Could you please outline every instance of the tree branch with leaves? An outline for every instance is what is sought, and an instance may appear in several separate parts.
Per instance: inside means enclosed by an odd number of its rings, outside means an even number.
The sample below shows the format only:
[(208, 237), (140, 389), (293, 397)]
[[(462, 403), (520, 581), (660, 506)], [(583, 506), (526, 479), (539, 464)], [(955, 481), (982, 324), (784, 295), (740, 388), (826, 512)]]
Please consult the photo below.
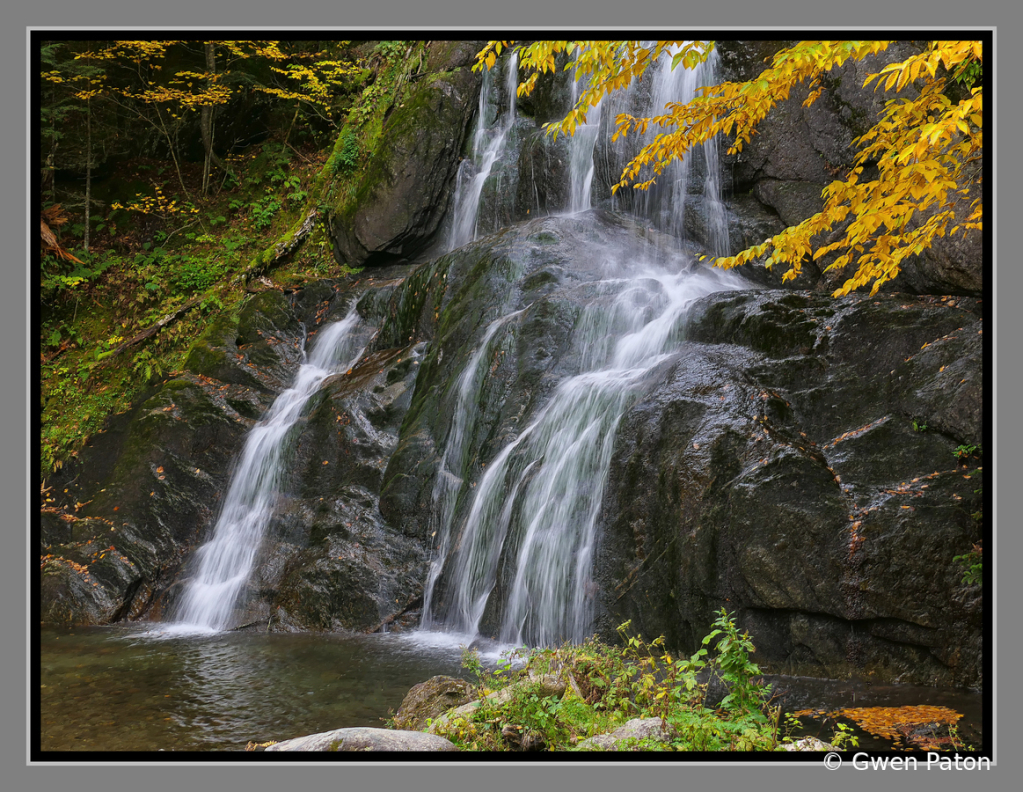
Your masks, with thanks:
[[(857, 149), (851, 171), (825, 188), (823, 211), (738, 254), (716, 259), (715, 264), (726, 269), (762, 259), (765, 266), (788, 265), (783, 280), (796, 279), (804, 263), (834, 254), (824, 271), (855, 267), (855, 271), (834, 294), (839, 297), (870, 283), (872, 294), (899, 274), (906, 259), (930, 248), (938, 238), (982, 229), (981, 162), (983, 151), (983, 88), (976, 83), (985, 58), (981, 41), (929, 41), (922, 52), (870, 75), (864, 84), (896, 95), (912, 83), (916, 91), (889, 99), (878, 122), (853, 142)], [(614, 139), (656, 127), (663, 130), (626, 165), (613, 192), (627, 186), (647, 190), (668, 165), (719, 134), (730, 140), (729, 153), (738, 153), (750, 142), (762, 120), (801, 83), (810, 89), (803, 106), (812, 105), (822, 93), (824, 76), (837, 67), (887, 50), (891, 41), (803, 41), (777, 52), (762, 73), (752, 80), (706, 86), (687, 104), (668, 102), (663, 114), (643, 119), (622, 113), (616, 117)], [(520, 48), (520, 65), (528, 75), (518, 88), (521, 96), (531, 93), (539, 75), (561, 69), (574, 70), (576, 79), (586, 78), (588, 84), (564, 120), (546, 125), (550, 134), (572, 134), (603, 96), (626, 87), (666, 53), (671, 53), (674, 67), (691, 68), (705, 60), (714, 43), (659, 41), (649, 46), (633, 41), (541, 41)], [(492, 41), (478, 54), (476, 68), (491, 68), (502, 51), (515, 43)], [(957, 82), (962, 98), (955, 101), (948, 94)]]

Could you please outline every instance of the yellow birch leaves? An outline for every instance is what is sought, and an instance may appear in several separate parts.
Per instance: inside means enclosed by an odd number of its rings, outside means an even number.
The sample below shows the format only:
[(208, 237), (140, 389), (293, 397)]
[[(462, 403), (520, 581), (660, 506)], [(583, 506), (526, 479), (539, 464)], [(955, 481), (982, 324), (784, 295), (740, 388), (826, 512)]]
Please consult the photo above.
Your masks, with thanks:
[[(852, 169), (823, 190), (823, 211), (738, 255), (716, 259), (716, 265), (728, 268), (766, 257), (765, 265), (786, 264), (785, 280), (797, 277), (805, 261), (835, 254), (824, 270), (855, 266), (854, 274), (834, 293), (836, 297), (870, 284), (871, 294), (898, 274), (905, 259), (929, 248), (937, 238), (981, 228), (983, 208), (980, 190), (983, 141), (983, 90), (975, 82), (984, 61), (981, 41), (930, 41), (922, 51), (901, 62), (888, 64), (864, 82), (879, 91), (893, 94), (876, 124), (854, 142), (857, 149)], [(657, 127), (663, 130), (626, 165), (615, 190), (625, 186), (647, 190), (670, 162), (684, 156), (694, 147), (720, 134), (730, 140), (729, 153), (739, 153), (755, 134), (759, 123), (800, 84), (808, 86), (807, 107), (821, 95), (824, 77), (835, 67), (887, 50), (891, 41), (801, 41), (778, 52), (760, 75), (746, 82), (725, 82), (704, 88), (687, 104), (667, 103), (663, 114), (644, 119), (622, 114), (615, 119), (615, 138)], [(555, 70), (559, 53), (564, 67), (589, 80), (566, 118), (548, 126), (550, 132), (571, 135), (605, 94), (630, 85), (669, 48), (674, 49), (673, 67), (691, 68), (706, 58), (712, 43), (661, 41), (646, 46), (636, 41), (542, 41), (520, 49), (520, 64), (528, 75), (519, 88), (520, 95), (532, 92), (539, 74)], [(498, 54), (513, 42), (490, 42), (477, 58), (477, 68), (492, 67)], [(958, 102), (948, 98), (954, 83), (961, 82)], [(863, 178), (876, 168), (876, 178)]]

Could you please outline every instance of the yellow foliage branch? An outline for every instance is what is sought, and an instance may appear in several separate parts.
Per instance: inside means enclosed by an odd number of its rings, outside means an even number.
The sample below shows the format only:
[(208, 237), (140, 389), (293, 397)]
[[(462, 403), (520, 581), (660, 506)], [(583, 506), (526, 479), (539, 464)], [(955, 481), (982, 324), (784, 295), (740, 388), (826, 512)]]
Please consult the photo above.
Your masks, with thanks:
[[(824, 270), (836, 270), (855, 263), (857, 272), (833, 293), (838, 296), (872, 283), (871, 294), (898, 274), (905, 259), (929, 248), (940, 237), (982, 227), (983, 203), (973, 192), (980, 182), (978, 163), (983, 155), (983, 89), (973, 86), (966, 97), (955, 104), (945, 95), (951, 81), (965, 75), (968, 65), (983, 65), (983, 47), (980, 41), (933, 41), (923, 51), (869, 76), (864, 84), (902, 95), (888, 100), (881, 120), (853, 143), (859, 147), (850, 173), (824, 189), (825, 206), (820, 213), (734, 256), (717, 259), (715, 265), (728, 268), (766, 257), (764, 265), (787, 264), (784, 280), (797, 278), (804, 261), (840, 253)], [(668, 164), (719, 134), (730, 137), (729, 153), (739, 153), (756, 132), (759, 123), (799, 85), (806, 84), (809, 90), (804, 106), (814, 103), (823, 90), (822, 78), (833, 69), (887, 49), (892, 41), (804, 41), (779, 51), (760, 75), (746, 82), (727, 82), (705, 87), (687, 104), (668, 102), (662, 114), (647, 118), (618, 114), (614, 139), (657, 127), (663, 130), (626, 165), (614, 192), (625, 186), (647, 190)], [(650, 47), (634, 41), (543, 41), (520, 49), (520, 63), (528, 75), (519, 87), (519, 95), (531, 93), (540, 74), (556, 70), (559, 56), (577, 79), (588, 78), (587, 86), (565, 118), (547, 126), (550, 132), (571, 135), (605, 94), (626, 87), (666, 52), (673, 52), (673, 67), (692, 68), (707, 58), (712, 43), (660, 41)], [(478, 54), (476, 68), (492, 68), (501, 52), (515, 42), (491, 42)], [(860, 181), (868, 165), (876, 165), (881, 175), (876, 180)], [(965, 216), (955, 208), (960, 201), (969, 202)]]

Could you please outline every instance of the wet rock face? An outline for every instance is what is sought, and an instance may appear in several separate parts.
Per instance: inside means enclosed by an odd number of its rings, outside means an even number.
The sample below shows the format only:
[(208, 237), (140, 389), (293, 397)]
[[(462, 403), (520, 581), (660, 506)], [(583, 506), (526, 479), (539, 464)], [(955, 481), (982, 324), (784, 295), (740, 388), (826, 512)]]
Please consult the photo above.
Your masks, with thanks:
[(392, 263), (399, 260), (409, 260), (431, 243), (447, 210), (459, 161), (478, 93), (480, 78), (465, 65), (468, 49), (463, 45), (433, 55), (434, 70), (421, 80), (402, 103), (388, 116), (378, 143), (353, 200), (331, 212), (328, 222), (340, 261), (354, 267)]
[[(395, 451), (388, 462), (381, 491), (380, 510), (385, 519), (405, 533), (437, 546), (441, 532), (436, 491), (446, 444), (452, 442), (452, 426), (464, 408), (459, 403), (459, 380), (491, 324), (515, 312), (497, 335), (482, 364), (486, 370), (468, 408), (472, 414), (463, 431), (468, 454), (464, 469), (452, 458), (446, 464), (474, 488), (498, 453), (519, 435), (545, 405), (560, 381), (579, 372), (580, 360), (571, 340), (584, 304), (593, 297), (596, 282), (607, 274), (603, 263), (610, 250), (644, 231), (632, 223), (603, 212), (586, 217), (536, 219), (444, 256), (431, 272), (417, 273), (403, 291), (419, 290), (419, 298), (434, 308), (427, 326), (433, 338), (416, 382), (415, 395), (404, 422)], [(501, 623), (497, 596), (480, 629), (490, 630)], [(508, 564), (499, 574), (498, 587), (507, 584), (505, 577), (515, 574)], [(657, 255), (656, 239), (640, 250)], [(447, 579), (440, 579), (436, 594), (443, 597)]]
[(269, 613), (283, 626), (367, 631), (402, 627), (402, 617), (421, 605), (423, 571), (426, 561), (422, 544), (382, 518), (379, 508), (379, 495), (385, 467), (396, 446), (401, 422), (410, 404), (425, 345), (421, 344), (369, 353), (347, 373), (328, 381), (314, 399), (291, 459), (292, 470), (275, 519), (261, 549), (261, 561), (252, 582), (254, 606), (260, 618)]
[(972, 515), (982, 507), (977, 459), (963, 467), (953, 454), (958, 445), (980, 443), (982, 386), (981, 329), (976, 300), (945, 301), (896, 294), (870, 299), (856, 297), (834, 301), (806, 293), (765, 292), (713, 295), (694, 306), (687, 343), (664, 381), (622, 420), (604, 502), (606, 529), (597, 568), (606, 615), (605, 631), (628, 617), (643, 635), (667, 634), (670, 643), (694, 649), (721, 606), (736, 613), (758, 647), (758, 659), (786, 671), (870, 669), (882, 679), (972, 686), (980, 683), (981, 606), (978, 588), (962, 584), (962, 570), (949, 560), (979, 540), (982, 528)]

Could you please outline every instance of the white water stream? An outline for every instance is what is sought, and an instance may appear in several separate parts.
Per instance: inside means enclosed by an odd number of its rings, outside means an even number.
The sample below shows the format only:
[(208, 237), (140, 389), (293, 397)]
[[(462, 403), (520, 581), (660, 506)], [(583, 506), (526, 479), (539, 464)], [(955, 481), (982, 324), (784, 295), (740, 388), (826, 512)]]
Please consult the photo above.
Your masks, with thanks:
[(293, 385), (278, 396), (264, 418), (250, 431), (232, 476), (220, 516), (209, 541), (197, 549), (193, 576), (188, 580), (170, 626), (178, 630), (215, 631), (227, 629), (231, 624), (236, 604), (248, 580), (265, 531), (273, 515), (281, 480), (287, 469), (287, 458), (294, 435), (292, 431), (301, 417), (309, 399), (330, 375), (347, 369), (358, 360), (362, 350), (352, 350), (353, 331), (360, 320), (354, 308), (345, 319), (320, 329), (306, 361), (298, 370)]
[(493, 126), (488, 126), (492, 77), (490, 70), (484, 71), (484, 81), (481, 90), (471, 157), (462, 161), (457, 175), (451, 230), (448, 242), (449, 251), (477, 239), (480, 200), (486, 183), (495, 164), (504, 154), (509, 133), (514, 125), (516, 114), (516, 95), (518, 80), (518, 56), (513, 52), (506, 61), (505, 91), (507, 98), (507, 112), (499, 114)]
[[(704, 245), (711, 256), (727, 255), (729, 247), (726, 213), (722, 198), (721, 169), (718, 139), (714, 139), (694, 148), (683, 158), (668, 165), (650, 189), (636, 193), (632, 211), (652, 221), (655, 226), (680, 241), (687, 238), (686, 209), (693, 211), (693, 198), (701, 198), (697, 210), (703, 214)], [(713, 49), (705, 61), (692, 69), (670, 67), (676, 49), (664, 52), (658, 63), (650, 68), (641, 82), (635, 82), (626, 89), (606, 97), (608, 126), (604, 133), (609, 135), (615, 118), (619, 113), (626, 112), (636, 116), (652, 117), (665, 114), (669, 101), (684, 104), (696, 97), (700, 87), (718, 83), (718, 53)], [(626, 163), (665, 130), (653, 123), (644, 135), (629, 135), (620, 138), (609, 146), (614, 155), (610, 168), (616, 176)], [(694, 163), (701, 158), (701, 166), (698, 179)]]
[[(427, 581), (423, 626), (476, 636), (488, 607), (502, 613), (499, 641), (512, 644), (548, 645), (585, 639), (591, 630), (595, 588), (591, 576), (598, 514), (619, 420), (644, 390), (646, 375), (681, 344), (685, 309), (699, 296), (744, 285), (737, 276), (717, 271), (679, 272), (679, 259), (666, 268), (640, 262), (628, 251), (621, 251), (607, 278), (598, 283), (596, 298), (584, 310), (572, 340), (582, 360), (581, 372), (562, 381), (547, 403), (526, 428), (489, 463), (472, 493), (466, 516), (456, 518), (454, 504), (457, 494), (464, 490), (468, 455), (462, 446), (467, 435), (465, 423), (472, 410), (496, 334), (510, 327), (521, 311), (493, 322), (460, 377), (456, 421), (449, 435), (438, 486), (442, 538)], [(438, 598), (436, 588), (442, 573), (446, 580)], [(501, 584), (500, 566), (512, 570)], [(495, 593), (502, 601), (490, 602)]]
[[(591, 209), (591, 190), (594, 173), (594, 163), (593, 154), (600, 127), (602, 101), (587, 110), (587, 122), (578, 126), (569, 143), (570, 198), (568, 207), (571, 214)], [(580, 86), (578, 80), (571, 83), (571, 98), (573, 107), (578, 99)]]

